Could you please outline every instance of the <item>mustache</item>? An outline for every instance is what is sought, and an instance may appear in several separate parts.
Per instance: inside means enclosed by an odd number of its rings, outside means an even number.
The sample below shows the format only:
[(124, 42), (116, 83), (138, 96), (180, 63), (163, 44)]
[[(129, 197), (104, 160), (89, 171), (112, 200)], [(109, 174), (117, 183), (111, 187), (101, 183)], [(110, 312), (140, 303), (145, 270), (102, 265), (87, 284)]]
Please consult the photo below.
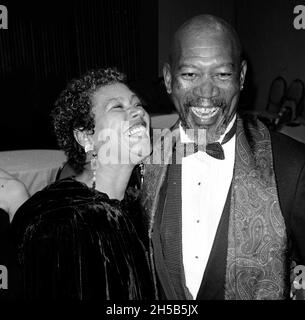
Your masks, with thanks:
[(227, 106), (225, 99), (213, 98), (210, 99), (208, 105), (206, 102), (207, 99), (205, 99), (201, 97), (195, 97), (197, 98), (192, 97), (191, 98), (187, 98), (186, 103), (185, 101), (184, 106), (189, 108), (192, 107), (211, 107), (215, 108), (217, 107), (223, 109)]

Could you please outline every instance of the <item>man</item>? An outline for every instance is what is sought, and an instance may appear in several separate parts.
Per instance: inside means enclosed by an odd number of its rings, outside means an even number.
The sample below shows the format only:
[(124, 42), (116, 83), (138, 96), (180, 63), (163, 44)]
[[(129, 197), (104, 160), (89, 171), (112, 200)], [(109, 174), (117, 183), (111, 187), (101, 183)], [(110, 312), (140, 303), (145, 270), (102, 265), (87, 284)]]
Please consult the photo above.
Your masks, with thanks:
[[(243, 119), (236, 113), (240, 92), (243, 88), (247, 66), (241, 55), (241, 46), (235, 31), (222, 19), (208, 15), (200, 15), (191, 19), (181, 26), (174, 36), (169, 61), (164, 66), (164, 78), (167, 91), (170, 95), (180, 116), (179, 122), (156, 142), (150, 164), (146, 164), (143, 194), (143, 205), (151, 219), (150, 229), (156, 272), (160, 287), (160, 296), (164, 299), (284, 299), (289, 297), (290, 291), (289, 269), (292, 263), (305, 265), (305, 146), (285, 136), (269, 131), (263, 124)], [(181, 146), (193, 143), (195, 153), (181, 153)], [(162, 159), (162, 164), (157, 164), (158, 159)]]

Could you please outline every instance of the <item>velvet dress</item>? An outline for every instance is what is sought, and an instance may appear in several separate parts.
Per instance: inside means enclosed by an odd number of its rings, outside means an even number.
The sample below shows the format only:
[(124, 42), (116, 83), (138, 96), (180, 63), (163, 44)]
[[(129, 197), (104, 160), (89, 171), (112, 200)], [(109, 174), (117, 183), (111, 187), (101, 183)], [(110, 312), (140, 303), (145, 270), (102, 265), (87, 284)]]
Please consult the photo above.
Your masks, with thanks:
[(155, 299), (154, 283), (148, 255), (148, 238), (140, 210), (137, 204), (136, 196), (129, 188), (122, 201), (111, 199), (105, 194), (88, 187), (84, 184), (70, 178), (58, 181), (32, 196), (27, 202), (22, 205), (16, 213), (11, 226), (11, 232), (19, 276), (19, 297), (30, 299), (50, 298), (55, 299), (69, 299), (86, 300), (90, 299), (107, 300), (115, 299), (128, 300), (144, 300)]

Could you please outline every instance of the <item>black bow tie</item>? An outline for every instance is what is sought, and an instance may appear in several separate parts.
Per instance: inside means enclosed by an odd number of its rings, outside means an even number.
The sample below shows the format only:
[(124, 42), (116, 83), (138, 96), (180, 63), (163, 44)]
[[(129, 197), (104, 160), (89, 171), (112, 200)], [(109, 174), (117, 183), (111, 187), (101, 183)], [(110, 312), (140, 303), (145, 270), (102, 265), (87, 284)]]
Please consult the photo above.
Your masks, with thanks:
[[(217, 159), (221, 159), (222, 160), (225, 158), (224, 153), (224, 151), (222, 145), (218, 142), (214, 142), (216, 143), (211, 143), (207, 144), (204, 151), (209, 155)], [(194, 153), (201, 149), (198, 145), (199, 144), (194, 144)]]
[(237, 126), (236, 119), (232, 127), (229, 131), (225, 136), (221, 143), (217, 142), (207, 144), (204, 148), (196, 143), (185, 143), (184, 146), (184, 156), (186, 156), (197, 152), (198, 150), (206, 152), (209, 155), (217, 159), (221, 160), (225, 159), (224, 151), (222, 145), (229, 141), (234, 135), (236, 131), (236, 124)]

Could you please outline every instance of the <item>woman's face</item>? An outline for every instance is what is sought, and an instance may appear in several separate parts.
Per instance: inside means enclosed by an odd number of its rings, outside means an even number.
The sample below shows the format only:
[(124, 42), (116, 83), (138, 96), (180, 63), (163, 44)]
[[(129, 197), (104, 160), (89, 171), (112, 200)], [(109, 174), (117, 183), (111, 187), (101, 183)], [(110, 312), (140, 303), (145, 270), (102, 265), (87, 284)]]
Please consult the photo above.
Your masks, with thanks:
[(144, 109), (140, 100), (127, 86), (121, 83), (116, 83), (99, 88), (92, 96), (93, 108), (93, 112), (95, 116), (95, 132), (93, 136), (94, 145), (98, 153), (99, 161), (104, 164), (136, 164), (150, 154), (149, 117), (147, 113)]

